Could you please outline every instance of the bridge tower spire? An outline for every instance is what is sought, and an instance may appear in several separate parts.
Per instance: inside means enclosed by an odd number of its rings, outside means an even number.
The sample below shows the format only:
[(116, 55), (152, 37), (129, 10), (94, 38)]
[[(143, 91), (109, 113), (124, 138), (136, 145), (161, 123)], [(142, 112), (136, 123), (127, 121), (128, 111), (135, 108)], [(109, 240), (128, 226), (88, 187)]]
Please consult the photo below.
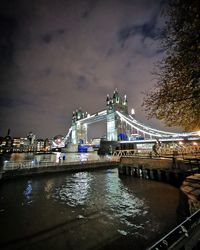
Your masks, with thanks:
[(77, 109), (75, 110), (77, 111), (73, 111), (72, 116), (72, 134), (71, 138), (72, 144), (78, 144), (81, 140), (84, 143), (88, 142), (87, 141), (87, 124), (81, 123), (78, 121), (80, 120), (86, 117), (87, 117), (87, 112), (83, 112), (81, 108)]
[[(106, 101), (107, 111), (107, 140), (111, 141), (115, 141), (123, 139), (127, 139), (124, 137), (127, 137), (130, 132), (127, 127), (126, 124), (124, 124), (116, 113), (116, 111), (118, 111), (126, 115), (128, 114), (128, 101), (126, 95), (125, 95), (123, 99), (119, 94), (117, 89), (115, 89), (114, 93), (113, 91), (113, 96), (111, 99), (108, 94), (107, 97)], [(124, 138), (119, 138), (120, 136)]]

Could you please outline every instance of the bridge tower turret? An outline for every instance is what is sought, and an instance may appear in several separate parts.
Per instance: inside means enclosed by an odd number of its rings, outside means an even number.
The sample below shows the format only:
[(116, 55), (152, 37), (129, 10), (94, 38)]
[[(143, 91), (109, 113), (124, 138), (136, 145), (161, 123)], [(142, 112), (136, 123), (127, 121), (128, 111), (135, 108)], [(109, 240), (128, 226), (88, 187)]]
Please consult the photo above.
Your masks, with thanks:
[(72, 137), (71, 135), (72, 144), (77, 144), (81, 142), (79, 141), (83, 141), (85, 144), (87, 141), (87, 124), (83, 124), (79, 121), (87, 116), (87, 112), (83, 112), (81, 108), (77, 109), (75, 110), (77, 111), (73, 111), (72, 116)]
[(124, 140), (130, 133), (129, 128), (126, 127), (128, 126), (124, 123), (123, 122), (116, 113), (116, 111), (118, 111), (126, 115), (128, 114), (128, 102), (126, 94), (123, 99), (122, 97), (121, 97), (116, 89), (113, 94), (113, 97), (108, 99), (109, 95), (107, 95), (107, 100), (106, 98), (107, 104), (106, 103), (107, 109), (107, 140), (111, 141), (115, 141), (123, 139), (121, 138), (122, 136)]

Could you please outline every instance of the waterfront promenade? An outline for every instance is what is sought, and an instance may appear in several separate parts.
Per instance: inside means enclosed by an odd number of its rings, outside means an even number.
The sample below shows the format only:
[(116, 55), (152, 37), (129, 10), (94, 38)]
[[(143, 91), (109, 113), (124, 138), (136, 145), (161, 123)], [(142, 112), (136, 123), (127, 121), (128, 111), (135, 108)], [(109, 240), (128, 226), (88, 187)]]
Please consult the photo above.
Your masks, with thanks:
[(0, 179), (5, 180), (3, 179), (8, 179), (20, 177), (25, 176), (30, 176), (48, 174), (64, 172), (75, 172), (80, 171), (95, 170), (104, 168), (108, 168), (117, 167), (118, 165), (118, 161), (114, 161), (110, 158), (109, 158), (102, 160), (84, 161), (80, 161), (68, 162), (62, 161), (57, 163), (49, 162), (35, 163), (31, 161), (25, 162), (7, 162), (4, 166), (0, 173)]

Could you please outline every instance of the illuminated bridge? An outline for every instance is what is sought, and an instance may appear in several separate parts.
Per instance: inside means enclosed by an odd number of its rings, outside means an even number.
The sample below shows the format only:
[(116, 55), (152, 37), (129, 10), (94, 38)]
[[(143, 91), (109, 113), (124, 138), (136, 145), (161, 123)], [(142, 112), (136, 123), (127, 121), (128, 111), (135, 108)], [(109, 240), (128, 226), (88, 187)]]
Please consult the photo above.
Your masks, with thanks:
[(87, 137), (88, 125), (101, 121), (106, 121), (107, 127), (107, 132), (106, 136), (108, 141), (120, 141), (149, 140), (153, 139), (166, 140), (178, 140), (181, 138), (199, 138), (200, 134), (200, 131), (187, 133), (174, 133), (160, 130), (152, 128), (138, 121), (135, 117), (134, 110), (129, 115), (128, 108), (128, 101), (126, 95), (124, 97), (120, 96), (117, 90), (115, 90), (112, 96), (107, 95), (106, 104), (106, 109), (91, 115), (79, 109), (73, 112), (72, 119), (72, 125), (64, 139), (65, 145), (68, 141), (73, 144), (78, 144), (81, 140), (83, 143), (87, 143), (88, 139)]

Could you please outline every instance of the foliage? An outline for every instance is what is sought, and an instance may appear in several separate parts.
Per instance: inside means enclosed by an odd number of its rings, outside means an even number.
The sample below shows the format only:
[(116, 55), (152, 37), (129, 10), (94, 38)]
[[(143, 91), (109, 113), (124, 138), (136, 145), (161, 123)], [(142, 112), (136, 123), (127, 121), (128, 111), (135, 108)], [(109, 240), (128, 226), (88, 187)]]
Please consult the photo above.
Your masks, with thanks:
[(167, 10), (167, 14), (169, 18), (164, 27), (164, 37), (161, 46), (165, 51), (165, 55), (162, 61), (157, 65), (155, 74), (158, 76), (158, 81), (153, 90), (146, 93), (143, 105), (147, 113), (149, 118), (155, 117), (156, 118), (164, 121), (169, 126), (179, 126), (187, 130), (200, 130), (200, 48), (200, 0), (172, 0), (169, 5)]

